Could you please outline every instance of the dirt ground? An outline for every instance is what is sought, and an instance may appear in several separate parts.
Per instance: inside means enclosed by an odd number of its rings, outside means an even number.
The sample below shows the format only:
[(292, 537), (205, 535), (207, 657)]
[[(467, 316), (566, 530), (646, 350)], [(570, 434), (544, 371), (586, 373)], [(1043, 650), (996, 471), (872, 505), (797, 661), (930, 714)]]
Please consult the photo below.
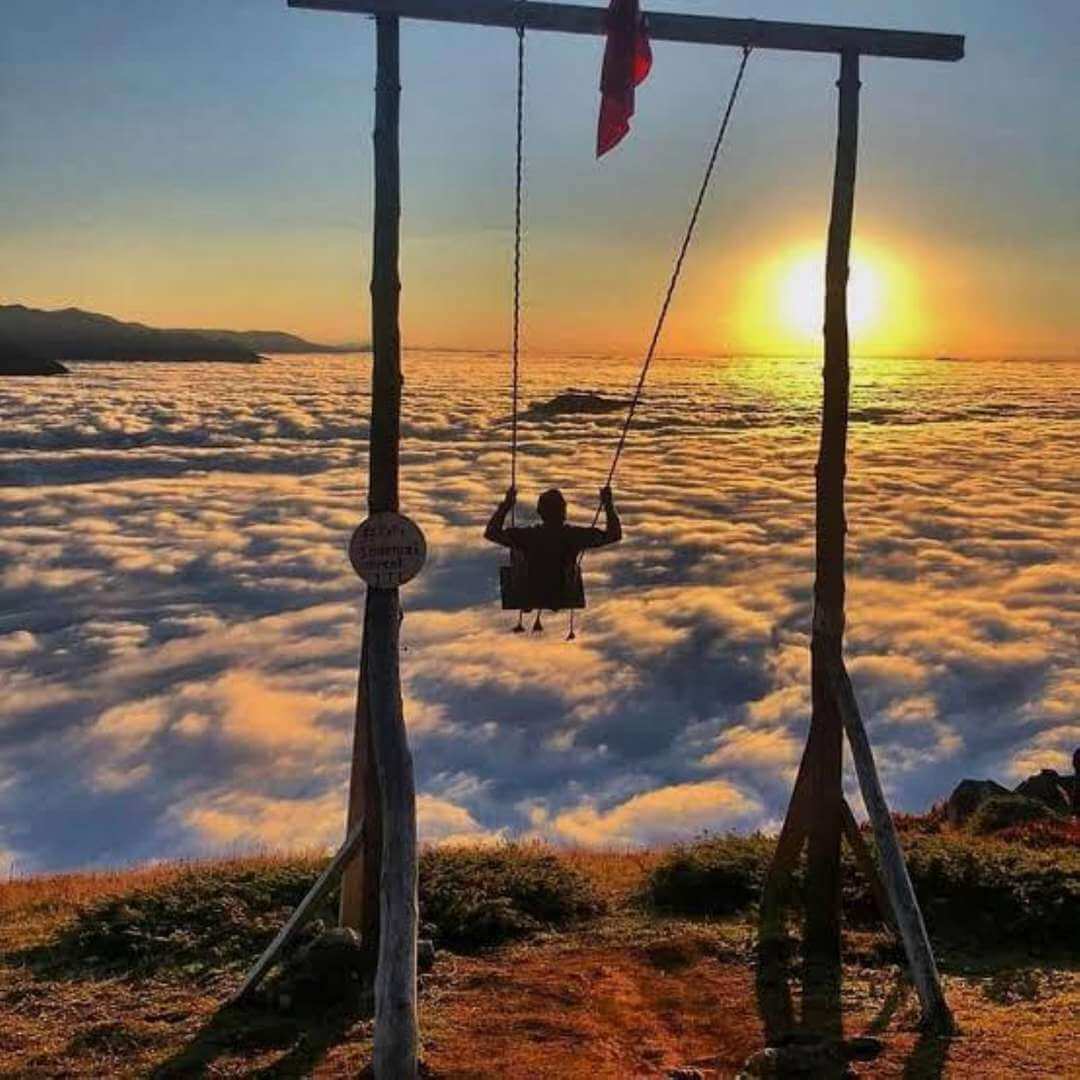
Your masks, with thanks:
[[(761, 969), (755, 960), (752, 928), (744, 923), (662, 920), (622, 910), (582, 929), (468, 957), (442, 953), (421, 987), (426, 1074), (456, 1080), (477, 1078), (622, 1080), (667, 1077), (678, 1067), (698, 1069), (703, 1077), (734, 1077), (772, 1031), (798, 1024), (801, 997), (795, 981)], [(343, 1077), (360, 1075), (370, 1058), (371, 1021), (355, 1015), (331, 1015), (304, 1022), (264, 1007), (221, 1009), (241, 974), (234, 971), (198, 981), (176, 972), (144, 980), (46, 977), (17, 959), (28, 944), (47, 943), (70, 916), (62, 906), (44, 913), (16, 900), (0, 906), (0, 1077)], [(947, 994), (962, 1033), (949, 1040), (919, 1036), (915, 996), (881, 955), (880, 940), (867, 935), (848, 938), (842, 983), (814, 1000), (817, 1027), (880, 1038), (883, 1048), (874, 1060), (853, 1062), (854, 1075), (878, 1078), (1080, 1078), (1075, 1039), (1080, 1007), (1080, 975), (1074, 966), (1022, 957), (943, 958)]]
[[(513, 951), (482, 961), (462, 961), (430, 1023), (426, 1057), (438, 1075), (459, 1078), (503, 1077), (588, 1078), (595, 1080), (666, 1076), (677, 1067), (695, 1067), (706, 1077), (735, 1077), (751, 1054), (765, 1046), (764, 996), (754, 965), (711, 948), (709, 936), (691, 927), (679, 927), (665, 940), (641, 947), (626, 943), (595, 946), (573, 940)], [(952, 1040), (920, 1037), (916, 1001), (894, 969), (846, 968), (840, 997), (844, 1036), (871, 1034), (881, 1039), (884, 1049), (874, 1061), (853, 1063), (855, 1075), (886, 1078), (1080, 1077), (1080, 1064), (1075, 1053), (1075, 1026), (1080, 1014), (1080, 980), (1075, 973), (1031, 969), (1005, 976), (948, 977), (947, 993), (962, 1034)], [(798, 1013), (798, 993), (791, 1004)]]

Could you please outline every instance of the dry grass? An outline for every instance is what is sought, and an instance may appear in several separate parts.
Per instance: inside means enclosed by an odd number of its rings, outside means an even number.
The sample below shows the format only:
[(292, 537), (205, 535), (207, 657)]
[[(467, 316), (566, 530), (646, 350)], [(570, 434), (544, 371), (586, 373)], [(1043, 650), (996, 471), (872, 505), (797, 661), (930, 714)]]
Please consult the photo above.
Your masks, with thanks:
[[(32, 913), (58, 916), (71, 913), (80, 907), (145, 888), (164, 888), (192, 870), (201, 870), (205, 872), (268, 869), (298, 864), (316, 867), (325, 862), (326, 854), (316, 849), (290, 852), (248, 852), (231, 857), (200, 860), (180, 860), (98, 870), (26, 877), (15, 876), (0, 882), (0, 920)], [(647, 876), (662, 856), (662, 851), (622, 850), (601, 851), (550, 846), (538, 843), (532, 846), (551, 851), (587, 876), (606, 897), (617, 901), (639, 891)]]
[(111, 899), (145, 890), (165, 890), (195, 869), (212, 873), (243, 870), (257, 871), (297, 865), (315, 867), (325, 861), (325, 855), (314, 850), (292, 853), (254, 852), (233, 857), (203, 860), (181, 860), (118, 868), (11, 879), (0, 884), (0, 949), (24, 949), (47, 940), (80, 913)]
[[(764, 1044), (760, 979), (755, 977), (752, 927), (740, 919), (723, 921), (659, 918), (625, 903), (637, 895), (664, 852), (558, 852), (559, 858), (590, 879), (608, 903), (608, 914), (581, 927), (471, 956), (442, 953), (434, 973), (423, 980), (422, 1009), (426, 1063), (440, 1078), (587, 1078), (593, 1080), (664, 1077), (673, 1066), (693, 1065), (707, 1077), (733, 1077), (746, 1057)], [(305, 1022), (265, 1007), (222, 1011), (221, 1006), (239, 977), (237, 969), (106, 974), (90, 970), (53, 971), (27, 959), (28, 952), (52, 949), (67, 927), (108, 901), (139, 890), (166, 890), (193, 870), (226, 876), (265, 870), (268, 877), (299, 865), (313, 870), (324, 857), (310, 852), (297, 855), (261, 854), (194, 864), (161, 864), (114, 871), (63, 875), (0, 883), (0, 1077), (282, 1076), (355, 1077), (370, 1059), (371, 1020), (343, 1013)], [(1080, 975), (1066, 959), (945, 955), (948, 994), (965, 1036), (951, 1042), (921, 1039), (915, 1026), (916, 1005), (872, 935), (858, 934), (847, 941), (843, 1001), (845, 1033), (877, 1032), (886, 1043), (879, 1060), (855, 1069), (863, 1077), (941, 1080), (1076, 1075), (1071, 1027), (1080, 1006)]]
[(0, 919), (20, 914), (64, 915), (86, 905), (142, 889), (167, 887), (183, 875), (197, 869), (211, 873), (226, 869), (266, 869), (299, 863), (315, 866), (325, 860), (325, 855), (317, 850), (287, 853), (253, 852), (232, 857), (202, 860), (181, 860), (99, 870), (27, 877), (14, 877), (0, 883)]
[(570, 848), (557, 849), (560, 857), (589, 878), (597, 889), (608, 901), (617, 905), (628, 900), (641, 893), (648, 877), (664, 855), (661, 849), (643, 850), (616, 850), (604, 851)]

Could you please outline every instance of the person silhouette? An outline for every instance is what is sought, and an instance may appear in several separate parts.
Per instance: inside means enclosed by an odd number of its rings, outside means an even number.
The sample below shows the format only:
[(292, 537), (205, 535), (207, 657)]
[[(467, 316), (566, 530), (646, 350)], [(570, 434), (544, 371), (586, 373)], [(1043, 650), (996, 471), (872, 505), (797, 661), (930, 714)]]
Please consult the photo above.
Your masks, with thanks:
[(567, 503), (561, 492), (553, 487), (539, 496), (536, 509), (541, 524), (524, 527), (505, 527), (505, 521), (517, 498), (516, 488), (511, 487), (487, 524), (484, 535), (487, 540), (511, 549), (515, 599), (512, 605), (526, 611), (546, 609), (554, 611), (584, 606), (578, 575), (578, 559), (584, 551), (614, 544), (622, 540), (622, 530), (610, 487), (606, 485), (599, 493), (605, 516), (605, 528), (573, 526), (567, 523)]

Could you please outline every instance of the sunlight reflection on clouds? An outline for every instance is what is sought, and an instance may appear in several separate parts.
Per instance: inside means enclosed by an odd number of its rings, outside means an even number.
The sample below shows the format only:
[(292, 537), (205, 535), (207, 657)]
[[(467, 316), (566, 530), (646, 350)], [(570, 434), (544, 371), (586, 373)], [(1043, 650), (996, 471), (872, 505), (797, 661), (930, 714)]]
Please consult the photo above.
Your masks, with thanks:
[[(0, 844), (24, 865), (55, 866), (212, 851), (243, 845), (332, 843), (342, 829), (362, 593), (344, 558), (345, 538), (362, 516), (367, 395), (355, 357), (278, 359), (244, 373), (219, 367), (79, 365), (70, 380), (9, 382), (0, 388), (0, 597), (0, 676), (5, 696)], [(628, 541), (586, 563), (590, 604), (576, 645), (563, 643), (564, 618), (551, 616), (543, 639), (508, 634), (512, 619), (495, 607), (498, 553), (479, 538), (485, 518), (507, 483), (505, 369), (498, 356), (420, 353), (406, 357), (402, 503), (428, 534), (429, 566), (404, 593), (406, 706), (416, 759), (422, 832), (430, 841), (533, 833), (575, 843), (647, 843), (708, 829), (773, 824), (782, 813), (806, 729), (813, 502), (820, 364), (810, 361), (660, 362), (616, 484)], [(1075, 364), (856, 361), (849, 486), (849, 657), (888, 790), (898, 808), (922, 808), (963, 775), (1016, 776), (1041, 766), (1063, 767), (1078, 739), (1078, 544)], [(577, 519), (590, 517), (620, 417), (565, 416), (522, 423), (523, 515), (540, 488), (562, 485)], [(526, 401), (581, 387), (621, 392), (632, 382), (634, 362), (591, 357), (527, 362)]]

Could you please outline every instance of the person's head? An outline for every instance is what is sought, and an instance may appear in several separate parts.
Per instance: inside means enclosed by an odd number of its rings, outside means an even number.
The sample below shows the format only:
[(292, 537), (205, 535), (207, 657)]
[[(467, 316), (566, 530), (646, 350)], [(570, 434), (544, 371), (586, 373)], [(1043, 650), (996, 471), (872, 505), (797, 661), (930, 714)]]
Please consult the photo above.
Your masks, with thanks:
[(537, 513), (545, 525), (561, 525), (565, 523), (567, 514), (567, 504), (561, 492), (554, 488), (546, 491), (540, 495), (537, 504)]

